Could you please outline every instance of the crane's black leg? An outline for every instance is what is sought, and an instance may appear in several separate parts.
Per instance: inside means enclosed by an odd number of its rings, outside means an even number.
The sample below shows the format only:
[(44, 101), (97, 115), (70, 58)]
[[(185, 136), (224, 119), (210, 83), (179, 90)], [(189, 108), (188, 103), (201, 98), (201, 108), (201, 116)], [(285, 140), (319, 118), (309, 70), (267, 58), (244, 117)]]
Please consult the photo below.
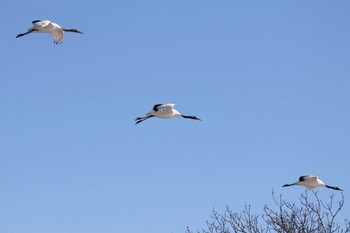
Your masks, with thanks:
[(144, 121), (145, 120), (149, 119), (150, 118), (154, 116), (147, 116), (145, 117), (138, 117), (134, 120), (136, 121), (135, 124), (135, 125), (140, 123)]
[(21, 37), (28, 34), (32, 33), (34, 30), (32, 29), (30, 30), (27, 31), (27, 32), (20, 34), (17, 35), (16, 38)]

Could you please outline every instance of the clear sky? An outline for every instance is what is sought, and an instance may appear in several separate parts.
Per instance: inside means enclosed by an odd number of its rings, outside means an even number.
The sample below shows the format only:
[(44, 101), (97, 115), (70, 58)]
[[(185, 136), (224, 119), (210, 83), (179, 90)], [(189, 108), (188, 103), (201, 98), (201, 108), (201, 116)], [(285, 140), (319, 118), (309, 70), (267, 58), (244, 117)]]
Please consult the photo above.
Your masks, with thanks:
[[(350, 1), (245, 1), (241, 0), (111, 1), (45, 1), (3, 0), (0, 4), (1, 33), (0, 106), (0, 233), (113, 233), (117, 232), (144, 233), (184, 232), (187, 225), (194, 229), (204, 227), (213, 207), (222, 212), (227, 206), (236, 211), (242, 211), (245, 203), (251, 204), (255, 214), (262, 213), (263, 206), (272, 202), (271, 192), (281, 195), (288, 201), (297, 202), (304, 187), (281, 188), (283, 184), (296, 181), (301, 174), (317, 174), (328, 184), (342, 187), (347, 202), (340, 216), (340, 223), (350, 212), (349, 185), (350, 91)], [(54, 45), (49, 35), (36, 33), (15, 39), (16, 34), (25, 32), (36, 19), (48, 19), (66, 28), (77, 28), (85, 34), (66, 33), (66, 41), (61, 45)], [(203, 121), (176, 118), (168, 120), (150, 119), (135, 126), (134, 118), (146, 114), (156, 103), (175, 103), (177, 110), (186, 115), (195, 115)], [(333, 192), (337, 201), (342, 193), (330, 189), (318, 188), (319, 195), (326, 201)]]

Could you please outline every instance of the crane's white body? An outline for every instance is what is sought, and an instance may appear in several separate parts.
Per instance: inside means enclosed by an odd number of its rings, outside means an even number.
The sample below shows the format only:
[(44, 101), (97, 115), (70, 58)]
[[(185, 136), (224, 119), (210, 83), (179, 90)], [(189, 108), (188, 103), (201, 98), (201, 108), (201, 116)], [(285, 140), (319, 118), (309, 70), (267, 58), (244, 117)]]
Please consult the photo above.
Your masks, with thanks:
[(343, 190), (335, 186), (330, 186), (325, 184), (322, 180), (317, 177), (319, 176), (311, 175), (306, 175), (299, 177), (298, 181), (291, 184), (286, 184), (282, 186), (285, 187), (289, 187), (287, 186), (297, 185), (306, 187), (309, 190), (311, 190), (318, 187), (322, 187), (331, 188), (331, 189), (343, 191)]
[(321, 180), (317, 177), (319, 176), (311, 175), (308, 175), (300, 177), (299, 181), (295, 182), (295, 185), (299, 185), (304, 186), (309, 190), (316, 188), (320, 186), (321, 186), (325, 187), (325, 183)]
[(152, 111), (147, 113), (146, 116), (152, 116), (162, 118), (169, 118), (177, 116), (181, 116), (181, 115), (178, 111), (173, 108), (176, 105), (174, 104), (169, 103), (167, 104), (163, 104), (155, 105)]
[(48, 33), (50, 34), (55, 44), (59, 44), (63, 42), (64, 40), (64, 32), (61, 26), (48, 20), (42, 20), (35, 22), (34, 20), (33, 27), (28, 29), (28, 31), (31, 30), (33, 30), (33, 32)]
[(28, 32), (17, 35), (17, 37), (20, 37), (33, 32), (38, 33), (36, 32), (43, 33), (49, 33), (51, 36), (55, 44), (61, 44), (64, 40), (64, 32), (70, 32), (83, 33), (75, 29), (65, 29), (63, 28), (59, 25), (48, 20), (36, 20), (32, 22), (33, 26), (26, 31)]

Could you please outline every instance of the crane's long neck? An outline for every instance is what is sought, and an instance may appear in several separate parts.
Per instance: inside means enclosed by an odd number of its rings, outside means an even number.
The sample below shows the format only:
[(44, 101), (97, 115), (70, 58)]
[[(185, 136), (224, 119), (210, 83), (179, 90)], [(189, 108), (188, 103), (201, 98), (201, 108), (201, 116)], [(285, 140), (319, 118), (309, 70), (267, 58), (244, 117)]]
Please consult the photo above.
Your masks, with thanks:
[(338, 187), (331, 186), (327, 185), (323, 185), (327, 188), (331, 188), (331, 189), (343, 191), (343, 190)]
[(83, 34), (83, 33), (76, 29), (68, 29), (62, 28), (63, 31), (68, 32), (73, 32)]
[(197, 120), (201, 121), (201, 119), (200, 119), (195, 116), (191, 116), (181, 115), (183, 118), (194, 119), (192, 120)]
[(184, 118), (193, 119), (193, 116), (180, 115)]

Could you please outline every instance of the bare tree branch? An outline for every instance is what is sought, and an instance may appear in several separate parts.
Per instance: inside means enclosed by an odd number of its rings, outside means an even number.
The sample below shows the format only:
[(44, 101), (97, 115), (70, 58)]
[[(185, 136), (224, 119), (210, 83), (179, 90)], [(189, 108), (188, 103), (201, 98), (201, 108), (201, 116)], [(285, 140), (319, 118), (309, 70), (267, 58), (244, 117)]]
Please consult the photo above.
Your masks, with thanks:
[[(350, 221), (345, 218), (343, 226), (335, 219), (344, 206), (344, 196), (342, 192), (341, 198), (337, 203), (334, 199), (334, 194), (330, 196), (329, 202), (325, 202), (319, 198), (317, 192), (310, 192), (306, 191), (301, 194), (299, 199), (300, 203), (296, 204), (285, 201), (281, 195), (277, 199), (273, 190), (272, 197), (274, 206), (265, 205), (263, 209), (263, 214), (259, 215), (254, 215), (251, 211), (251, 206), (246, 203), (242, 212), (235, 212), (228, 207), (224, 213), (220, 215), (214, 208), (211, 215), (211, 220), (206, 221), (207, 229), (197, 230), (197, 233), (265, 233), (273, 232), (284, 233), (350, 233)], [(309, 193), (313, 194), (315, 200), (311, 202), (311, 197), (309, 197)], [(187, 227), (186, 233), (195, 233)]]

